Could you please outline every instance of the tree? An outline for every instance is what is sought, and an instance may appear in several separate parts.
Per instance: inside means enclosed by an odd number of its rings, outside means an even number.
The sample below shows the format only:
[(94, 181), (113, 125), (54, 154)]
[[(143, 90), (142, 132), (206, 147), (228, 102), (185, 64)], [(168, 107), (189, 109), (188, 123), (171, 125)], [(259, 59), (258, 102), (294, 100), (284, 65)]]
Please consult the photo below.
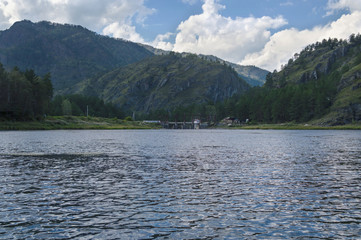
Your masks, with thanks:
[(266, 76), (266, 78), (265, 87), (269, 87), (269, 88), (273, 87), (273, 78), (271, 73), (268, 73)]
[(68, 99), (64, 99), (62, 103), (62, 111), (63, 115), (70, 116), (72, 115), (72, 107), (71, 103)]

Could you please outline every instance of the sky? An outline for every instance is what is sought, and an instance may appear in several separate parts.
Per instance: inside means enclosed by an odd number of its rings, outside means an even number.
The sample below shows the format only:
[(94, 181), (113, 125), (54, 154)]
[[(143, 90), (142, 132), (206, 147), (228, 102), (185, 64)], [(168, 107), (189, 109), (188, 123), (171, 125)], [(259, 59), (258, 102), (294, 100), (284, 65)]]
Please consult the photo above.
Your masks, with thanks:
[(278, 69), (297, 53), (310, 44), (329, 38), (347, 39), (353, 33), (361, 33), (361, 0), (0, 0), (0, 30), (8, 29), (14, 22), (26, 19), (35, 22), (44, 20), (59, 23), (66, 23), (80, 25), (100, 34), (150, 45), (166, 50), (214, 55), (228, 61), (244, 65), (254, 65), (271, 71)]

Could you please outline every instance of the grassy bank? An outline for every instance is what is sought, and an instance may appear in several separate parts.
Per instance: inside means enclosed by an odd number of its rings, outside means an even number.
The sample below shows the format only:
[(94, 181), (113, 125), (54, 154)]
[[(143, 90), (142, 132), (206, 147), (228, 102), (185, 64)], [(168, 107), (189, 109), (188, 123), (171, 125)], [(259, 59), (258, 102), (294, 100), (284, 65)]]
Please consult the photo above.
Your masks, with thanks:
[(107, 118), (91, 117), (60, 116), (62, 117), (48, 117), (41, 121), (28, 121), (24, 122), (20, 121), (0, 121), (0, 130), (47, 130), (70, 129), (151, 129), (160, 128), (160, 126), (152, 124), (144, 124), (143, 122), (133, 121), (127, 121), (114, 118), (110, 119)]
[(285, 123), (281, 124), (255, 124), (232, 127), (228, 128), (235, 129), (255, 129), (272, 130), (270, 129), (279, 130), (361, 130), (361, 124), (359, 123), (343, 125), (333, 126), (323, 126), (307, 124), (306, 124)]
[[(0, 130), (50, 130), (73, 129), (158, 129), (162, 127), (156, 124), (144, 123), (140, 121), (127, 121), (114, 118), (85, 117), (65, 116), (61, 116), (59, 117), (48, 117), (41, 121), (28, 121), (24, 122), (20, 121), (0, 121)], [(270, 129), (279, 130), (361, 130), (361, 123), (335, 126), (321, 126), (313, 124), (282, 123), (284, 124), (252, 124), (239, 126), (223, 127), (215, 127), (221, 129), (251, 129), (272, 130)]]

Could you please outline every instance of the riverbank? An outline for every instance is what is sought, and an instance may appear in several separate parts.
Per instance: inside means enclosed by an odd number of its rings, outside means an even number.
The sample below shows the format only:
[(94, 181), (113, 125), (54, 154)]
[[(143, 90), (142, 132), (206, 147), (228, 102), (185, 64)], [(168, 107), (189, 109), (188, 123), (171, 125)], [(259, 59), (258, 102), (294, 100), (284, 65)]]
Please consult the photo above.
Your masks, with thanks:
[(67, 116), (61, 116), (57, 117), (47, 117), (46, 119), (39, 121), (0, 121), (0, 130), (51, 130), (74, 129), (156, 129), (161, 127), (155, 124), (139, 122), (140, 121), (127, 121), (114, 118), (85, 117)]
[(256, 129), (265, 130), (317, 130), (361, 130), (361, 124), (359, 123), (343, 125), (331, 126), (323, 126), (307, 124), (284, 123), (283, 123), (281, 124), (252, 124), (248, 125), (236, 126), (227, 127), (227, 128), (232, 129), (243, 129), (258, 130)]
[[(51, 130), (74, 129), (126, 129), (158, 129), (162, 128), (161, 125), (152, 123), (145, 123), (141, 121), (129, 121), (113, 118), (88, 117), (64, 116), (55, 117), (51, 116), (41, 121), (0, 121), (0, 130)], [(284, 124), (253, 124), (237, 126), (212, 127), (212, 128), (229, 129), (270, 130), (272, 129), (277, 130), (361, 130), (361, 123), (333, 126), (322, 126), (311, 124), (282, 123)]]

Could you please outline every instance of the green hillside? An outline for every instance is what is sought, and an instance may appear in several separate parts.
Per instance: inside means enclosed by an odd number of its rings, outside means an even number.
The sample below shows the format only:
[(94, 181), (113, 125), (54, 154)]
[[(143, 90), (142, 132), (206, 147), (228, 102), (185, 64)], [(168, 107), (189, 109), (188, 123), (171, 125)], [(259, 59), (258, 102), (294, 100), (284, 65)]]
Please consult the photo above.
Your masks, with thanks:
[(80, 26), (57, 24), (46, 22), (33, 23), (29, 21), (16, 22), (12, 27), (4, 31), (0, 31), (0, 62), (2, 62), (5, 68), (9, 70), (17, 65), (21, 70), (32, 69), (38, 74), (43, 75), (50, 72), (52, 77), (52, 82), (57, 94), (60, 90), (71, 86), (83, 80), (108, 71), (117, 67), (133, 63), (153, 55), (154, 54), (135, 43), (103, 36), (99, 35)]
[(335, 39), (330, 39), (310, 45), (303, 50), (300, 54), (296, 54), (283, 69), (281, 72), (272, 74), (268, 84), (274, 87), (279, 87), (288, 86), (294, 84), (305, 84), (311, 82), (317, 83), (323, 81), (327, 82), (327, 86), (334, 84), (335, 90), (332, 94), (323, 97), (330, 102), (327, 114), (321, 118), (318, 122), (322, 124), (343, 124), (361, 120), (361, 35), (351, 35), (349, 41), (343, 41)]
[(249, 84), (252, 86), (263, 86), (266, 80), (266, 77), (269, 72), (263, 69), (259, 68), (255, 66), (244, 66), (232, 63), (229, 63), (231, 67), (233, 67), (238, 74)]
[[(266, 80), (266, 77), (269, 72), (266, 70), (259, 68), (255, 66), (247, 66), (241, 65), (226, 61), (215, 56), (211, 55), (198, 54), (197, 56), (205, 60), (216, 62), (223, 63), (232, 67), (238, 73), (240, 77), (246, 81), (250, 86), (263, 86)], [(155, 48), (148, 45), (147, 45), (139, 44), (144, 47), (156, 55), (166, 55), (170, 53), (170, 51), (166, 51), (158, 49)], [(187, 55), (190, 53), (181, 53)]]
[(266, 70), (259, 68), (255, 66), (245, 66), (237, 64), (227, 61), (225, 61), (215, 56), (209, 55), (204, 55), (200, 54), (199, 56), (204, 59), (211, 61), (223, 63), (230, 66), (238, 73), (240, 77), (246, 81), (249, 85), (254, 86), (263, 86), (266, 80), (266, 77), (269, 72)]
[(257, 122), (274, 123), (288, 122), (292, 121), (299, 122), (308, 122), (320, 125), (338, 125), (352, 123), (361, 121), (361, 35), (352, 35), (348, 41), (334, 39), (324, 40), (308, 46), (300, 53), (295, 55), (279, 72), (275, 71), (267, 75), (267, 80), (263, 88), (254, 88), (240, 98), (229, 102), (228, 108), (233, 110), (227, 114), (232, 114), (242, 119), (250, 119)]
[(114, 70), (98, 78), (93, 78), (78, 84), (76, 88), (71, 89), (70, 91), (87, 95), (95, 95), (109, 102), (116, 104), (126, 111), (131, 112), (135, 111), (145, 113), (158, 109), (172, 109), (178, 106), (185, 106), (193, 104), (212, 103), (222, 101), (236, 94), (240, 94), (249, 89), (249, 85), (242, 79), (238, 75), (232, 68), (224, 64), (203, 60), (196, 55), (171, 53), (167, 55), (161, 55), (152, 57), (131, 65)]

